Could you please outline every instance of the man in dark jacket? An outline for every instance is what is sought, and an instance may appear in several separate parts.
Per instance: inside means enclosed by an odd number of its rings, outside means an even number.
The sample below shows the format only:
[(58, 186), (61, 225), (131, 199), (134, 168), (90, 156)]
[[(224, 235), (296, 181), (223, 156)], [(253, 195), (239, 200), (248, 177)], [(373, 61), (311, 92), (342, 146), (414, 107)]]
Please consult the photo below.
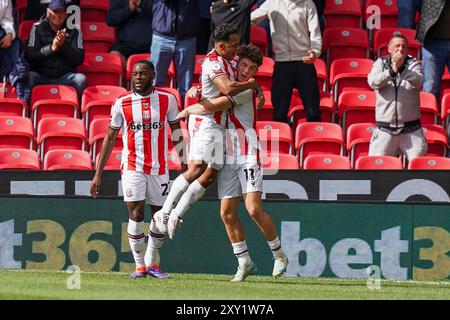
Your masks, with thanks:
[[(229, 23), (239, 28), (240, 41), (241, 44), (249, 44), (250, 36), (250, 27), (251, 23), (250, 16), (252, 6), (258, 1), (256, 0), (220, 0), (212, 2), (211, 13), (211, 30), (213, 30), (222, 23)], [(214, 46), (214, 41), (211, 34), (209, 48), (209, 52)]]
[(110, 6), (107, 13), (107, 25), (114, 27), (118, 27), (118, 40), (110, 49), (110, 53), (118, 55), (121, 58), (123, 66), (126, 66), (126, 61), (132, 54), (148, 53), (152, 35), (152, 7), (153, 1), (149, 0), (110, 0)]
[(66, 10), (66, 4), (64, 0), (52, 0), (49, 5), (46, 18), (33, 25), (30, 35), (28, 46), (26, 50), (26, 57), (31, 66), (30, 77), (30, 82), (31, 86), (42, 84), (54, 84), (69, 85), (76, 88), (80, 97), (86, 85), (87, 80), (85, 75), (80, 73), (76, 73), (76, 68), (81, 65), (84, 59), (84, 53), (82, 35), (79, 26), (66, 26), (67, 15)]
[(446, 65), (450, 70), (450, 28), (448, 23), (450, 20), (450, 2), (445, 0), (430, 0), (422, 2), (421, 16), (417, 33), (416, 38), (422, 45), (423, 69), (425, 81), (423, 88), (424, 91), (433, 93), (439, 101), (441, 88), (442, 76)]
[(173, 57), (175, 66), (177, 79), (176, 78), (177, 86), (183, 102), (186, 92), (190, 87), (193, 79), (196, 49), (196, 36), (198, 32), (199, 20), (198, 0), (154, 0), (153, 11), (153, 20), (152, 22), (153, 32), (151, 48), (151, 60), (156, 68), (156, 73), (155, 86), (162, 88), (165, 84), (170, 63)]

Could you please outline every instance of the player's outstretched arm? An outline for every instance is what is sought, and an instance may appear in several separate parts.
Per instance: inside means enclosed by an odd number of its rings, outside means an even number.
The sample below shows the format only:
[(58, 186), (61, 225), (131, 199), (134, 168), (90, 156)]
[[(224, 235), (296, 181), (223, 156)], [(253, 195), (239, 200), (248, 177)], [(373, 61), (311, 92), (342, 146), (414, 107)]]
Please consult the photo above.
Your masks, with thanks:
[(221, 111), (229, 109), (234, 106), (231, 99), (225, 96), (221, 96), (210, 100), (203, 100), (197, 103), (186, 108), (178, 114), (177, 119), (185, 118), (190, 114), (200, 115), (209, 114), (213, 112)]
[(222, 94), (232, 96), (236, 95), (249, 89), (256, 90), (260, 87), (258, 83), (253, 77), (246, 81), (237, 81), (231, 80), (225, 75), (221, 75), (214, 78), (213, 82), (220, 90)]
[(95, 175), (91, 183), (90, 188), (90, 193), (93, 198), (96, 198), (99, 191), (101, 180), (101, 175), (114, 147), (115, 141), (116, 138), (120, 129), (113, 129), (109, 127), (108, 131), (103, 141), (100, 153), (97, 167)]

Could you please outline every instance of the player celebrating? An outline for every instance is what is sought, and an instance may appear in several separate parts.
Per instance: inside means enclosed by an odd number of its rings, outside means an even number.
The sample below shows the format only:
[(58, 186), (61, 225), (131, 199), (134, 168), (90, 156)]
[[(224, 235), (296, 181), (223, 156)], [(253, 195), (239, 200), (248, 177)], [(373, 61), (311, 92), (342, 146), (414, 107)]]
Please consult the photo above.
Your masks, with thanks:
[[(90, 193), (95, 199), (99, 191), (102, 172), (109, 158), (119, 131), (122, 127), (123, 133), (123, 144), (121, 169), (124, 198), (129, 213), (128, 234), (131, 249), (136, 265), (136, 270), (130, 277), (139, 278), (148, 275), (158, 278), (165, 278), (170, 277), (159, 269), (159, 249), (163, 246), (165, 235), (156, 226), (153, 218), (148, 231), (149, 236), (147, 249), (145, 251), (144, 220), (144, 213), (145, 203), (150, 204), (153, 213), (160, 209), (166, 197), (169, 185), (168, 162), (168, 124), (173, 131), (180, 129), (179, 122), (176, 118), (179, 109), (174, 95), (154, 89), (152, 84), (155, 76), (154, 65), (146, 60), (140, 60), (133, 66), (132, 81), (134, 87), (133, 92), (117, 99), (111, 110), (110, 126), (101, 148), (98, 167), (90, 187)], [(180, 143), (184, 143), (181, 134)]]
[[(228, 115), (228, 133), (231, 139), (231, 146), (227, 145), (226, 162), (219, 174), (218, 187), (219, 197), (221, 201), (221, 217), (225, 225), (226, 230), (239, 264), (237, 272), (232, 281), (242, 281), (255, 272), (256, 268), (250, 257), (245, 239), (243, 226), (238, 216), (238, 209), (241, 195), (243, 195), (246, 208), (251, 217), (256, 223), (272, 251), (274, 258), (273, 276), (277, 277), (284, 273), (289, 260), (282, 250), (280, 241), (274, 224), (270, 216), (263, 210), (261, 197), (263, 182), (259, 149), (259, 144), (256, 131), (256, 108), (253, 90), (248, 90), (232, 97), (220, 97), (207, 101), (203, 101), (187, 108), (180, 113), (178, 117), (185, 117), (190, 114), (202, 114), (214, 111), (224, 110), (232, 108)], [(238, 81), (246, 81), (255, 75), (263, 59), (261, 51), (253, 45), (239, 47)]]
[[(188, 170), (176, 178), (162, 209), (155, 214), (155, 222), (161, 231), (167, 231), (169, 238), (173, 238), (176, 226), (190, 206), (203, 196), (207, 188), (214, 180), (223, 163), (225, 133), (224, 122), (227, 118), (220, 112), (197, 115), (189, 119), (189, 130), (191, 141), (189, 152), (189, 163)], [(212, 99), (221, 95), (235, 95), (249, 89), (257, 90), (259, 86), (253, 78), (240, 82), (236, 81), (236, 66), (237, 62), (236, 55), (240, 40), (237, 28), (230, 24), (225, 23), (218, 26), (214, 31), (213, 35), (216, 47), (206, 56), (202, 65), (201, 84), (201, 99)]]

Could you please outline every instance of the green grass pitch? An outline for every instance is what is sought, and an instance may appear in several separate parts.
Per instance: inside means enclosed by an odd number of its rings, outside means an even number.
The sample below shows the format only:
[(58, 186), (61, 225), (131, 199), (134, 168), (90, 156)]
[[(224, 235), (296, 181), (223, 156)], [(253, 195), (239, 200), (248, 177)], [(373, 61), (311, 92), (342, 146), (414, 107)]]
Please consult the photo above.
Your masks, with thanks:
[(450, 281), (438, 282), (398, 281), (381, 281), (381, 288), (377, 290), (369, 290), (364, 279), (353, 280), (349, 279), (282, 277), (275, 279), (268, 276), (250, 276), (244, 283), (230, 283), (231, 275), (189, 274), (172, 274), (172, 279), (156, 279), (148, 277), (134, 280), (129, 278), (128, 274), (112, 272), (106, 273), (81, 273), (81, 289), (68, 290), (67, 285), (67, 280), (70, 274), (62, 271), (46, 271), (10, 270), (0, 269), (0, 299), (117, 299), (210, 300), (279, 300), (330, 299), (450, 299)]

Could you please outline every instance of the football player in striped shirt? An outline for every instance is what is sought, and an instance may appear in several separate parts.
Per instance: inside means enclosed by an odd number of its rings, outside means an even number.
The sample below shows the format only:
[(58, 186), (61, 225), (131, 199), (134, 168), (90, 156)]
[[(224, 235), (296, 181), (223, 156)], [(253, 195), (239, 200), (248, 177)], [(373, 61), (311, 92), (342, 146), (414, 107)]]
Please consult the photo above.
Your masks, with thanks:
[[(168, 153), (168, 134), (169, 126), (172, 131), (181, 130), (179, 122), (176, 118), (178, 111), (177, 101), (174, 95), (153, 88), (155, 73), (153, 64), (146, 60), (141, 60), (134, 65), (132, 75), (133, 90), (126, 95), (118, 98), (112, 107), (109, 128), (101, 149), (96, 172), (90, 187), (90, 194), (95, 198), (99, 192), (102, 172), (109, 158), (119, 131), (121, 128), (123, 144), (121, 168), (122, 189), (129, 214), (128, 228), (127, 228), (130, 246), (136, 265), (136, 270), (130, 277), (135, 278), (144, 277), (148, 275), (159, 278), (168, 278), (166, 274), (159, 269), (159, 250), (164, 243), (165, 235), (156, 227), (153, 217), (148, 232), (149, 236), (147, 248), (145, 248), (144, 223), (144, 210), (145, 204), (149, 204), (153, 212), (158, 211), (162, 206), (167, 196), (169, 188)], [(182, 161), (185, 170), (187, 161)], [(183, 143), (182, 134), (179, 143)]]
[[(238, 216), (238, 207), (242, 196), (247, 210), (265, 238), (273, 254), (274, 260), (273, 276), (277, 277), (283, 274), (287, 267), (288, 259), (282, 250), (280, 241), (272, 218), (264, 210), (262, 204), (263, 177), (260, 150), (256, 129), (256, 110), (255, 91), (248, 90), (231, 97), (220, 97), (206, 101), (202, 101), (183, 110), (178, 117), (182, 118), (192, 114), (196, 115), (219, 110), (228, 110), (227, 133), (231, 142), (227, 144), (225, 165), (219, 173), (218, 182), (218, 191), (221, 202), (221, 216), (234, 252), (238, 260), (238, 269), (232, 281), (243, 281), (250, 275), (256, 273), (256, 267), (249, 254), (246, 242), (243, 226)], [(245, 45), (240, 47), (237, 53), (239, 60), (237, 67), (238, 71), (238, 81), (245, 81), (255, 75), (263, 59), (260, 49), (252, 45)], [(262, 107), (264, 100), (259, 102), (258, 107)]]

